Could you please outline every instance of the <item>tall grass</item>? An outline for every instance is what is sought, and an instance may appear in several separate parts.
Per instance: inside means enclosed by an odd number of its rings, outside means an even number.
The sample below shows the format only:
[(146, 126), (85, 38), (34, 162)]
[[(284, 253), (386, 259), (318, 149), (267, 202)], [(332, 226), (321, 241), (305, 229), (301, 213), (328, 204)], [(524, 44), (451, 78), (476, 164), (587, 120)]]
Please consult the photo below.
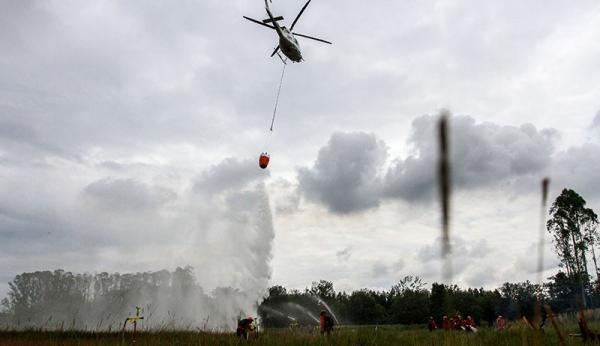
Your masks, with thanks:
[[(254, 336), (247, 340), (238, 339), (233, 333), (164, 331), (151, 332), (145, 331), (136, 335), (136, 345), (302, 345), (494, 345), (533, 345), (533, 332), (521, 323), (511, 323), (506, 331), (499, 332), (490, 328), (481, 328), (477, 334), (458, 331), (440, 331), (428, 332), (424, 326), (345, 326), (336, 330), (329, 338), (321, 336), (317, 329), (272, 329)], [(97, 332), (53, 332), (30, 330), (28, 331), (0, 331), (0, 344), (8, 346), (25, 345), (133, 345), (132, 334), (127, 334), (124, 343), (120, 333)], [(559, 345), (558, 337), (551, 328), (547, 328), (540, 336), (540, 344), (545, 345)], [(577, 324), (562, 324), (567, 334), (577, 332)], [(567, 345), (581, 345), (581, 339), (577, 337), (568, 337)]]

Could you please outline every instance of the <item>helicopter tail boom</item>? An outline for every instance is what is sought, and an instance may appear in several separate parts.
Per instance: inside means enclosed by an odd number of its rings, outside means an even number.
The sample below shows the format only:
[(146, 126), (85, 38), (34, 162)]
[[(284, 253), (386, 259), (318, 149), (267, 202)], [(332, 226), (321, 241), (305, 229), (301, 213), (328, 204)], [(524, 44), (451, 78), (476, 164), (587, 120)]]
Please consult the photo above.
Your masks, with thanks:
[(268, 4), (267, 0), (265, 0), (265, 8), (269, 18), (269, 22), (272, 23), (274, 28), (280, 37), (284, 36), (283, 35), (281, 28), (277, 22), (277, 18), (274, 17), (271, 12)]

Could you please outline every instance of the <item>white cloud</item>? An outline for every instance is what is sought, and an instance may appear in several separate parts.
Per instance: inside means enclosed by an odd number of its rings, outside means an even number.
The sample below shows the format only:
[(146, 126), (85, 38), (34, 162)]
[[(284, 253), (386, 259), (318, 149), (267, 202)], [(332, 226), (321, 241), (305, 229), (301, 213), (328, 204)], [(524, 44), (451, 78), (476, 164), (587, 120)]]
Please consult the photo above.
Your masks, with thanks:
[(357, 133), (334, 133), (326, 146), (319, 151), (318, 157), (312, 169), (299, 169), (298, 176), (300, 189), (308, 200), (320, 202), (333, 212), (342, 214), (366, 210), (378, 206), (380, 198), (381, 182), (378, 170), (385, 161), (387, 154), (387, 149), (384, 143), (371, 134), (355, 132)]

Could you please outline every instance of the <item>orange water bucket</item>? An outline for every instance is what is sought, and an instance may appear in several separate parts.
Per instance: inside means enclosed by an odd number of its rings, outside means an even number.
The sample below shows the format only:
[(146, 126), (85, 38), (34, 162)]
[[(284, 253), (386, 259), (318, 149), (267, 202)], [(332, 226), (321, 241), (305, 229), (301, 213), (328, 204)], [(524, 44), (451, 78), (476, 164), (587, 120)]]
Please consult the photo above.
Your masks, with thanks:
[(269, 155), (266, 153), (262, 153), (259, 158), (259, 164), (260, 168), (264, 169), (268, 166), (270, 159)]

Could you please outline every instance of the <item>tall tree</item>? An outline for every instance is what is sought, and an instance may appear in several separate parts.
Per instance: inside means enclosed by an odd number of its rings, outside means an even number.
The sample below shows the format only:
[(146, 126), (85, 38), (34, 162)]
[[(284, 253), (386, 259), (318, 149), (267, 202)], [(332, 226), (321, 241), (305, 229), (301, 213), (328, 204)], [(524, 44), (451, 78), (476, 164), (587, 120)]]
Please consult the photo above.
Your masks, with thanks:
[(556, 252), (561, 261), (561, 266), (566, 268), (568, 276), (574, 276), (578, 277), (581, 285), (583, 303), (585, 304), (585, 287), (589, 281), (589, 275), (587, 265), (588, 252), (592, 251), (592, 257), (596, 263), (595, 251), (593, 249), (595, 240), (598, 239), (597, 228), (597, 216), (592, 209), (586, 207), (586, 202), (581, 196), (571, 189), (564, 189), (561, 194), (557, 197), (550, 210), (550, 218), (547, 223), (547, 230), (553, 237)]
[(595, 249), (596, 244), (600, 241), (600, 235), (597, 230), (598, 222), (598, 217), (596, 213), (591, 209), (586, 209), (586, 213), (584, 219), (584, 229), (583, 233), (585, 238), (588, 243), (592, 253), (592, 257), (596, 276), (596, 283), (600, 282), (600, 274), (598, 268), (597, 259)]

